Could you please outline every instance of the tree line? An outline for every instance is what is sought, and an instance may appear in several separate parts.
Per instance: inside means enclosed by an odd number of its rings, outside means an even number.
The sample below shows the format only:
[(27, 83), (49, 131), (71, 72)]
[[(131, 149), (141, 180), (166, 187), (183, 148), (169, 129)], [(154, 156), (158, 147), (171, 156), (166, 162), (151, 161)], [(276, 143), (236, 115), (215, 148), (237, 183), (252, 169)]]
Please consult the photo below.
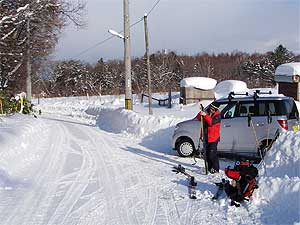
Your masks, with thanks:
[[(164, 51), (154, 53), (150, 56), (152, 87), (153, 92), (161, 92), (170, 90), (178, 92), (180, 80), (186, 77), (210, 77), (219, 81), (232, 79), (245, 81), (249, 87), (270, 87), (274, 85), (274, 74), (276, 67), (283, 63), (300, 61), (300, 55), (296, 55), (287, 49), (281, 44), (271, 52), (250, 54), (242, 52), (237, 52), (217, 54), (210, 54), (204, 53), (193, 56), (179, 55), (174, 52), (167, 53)], [(36, 94), (41, 94), (48, 97), (65, 96), (99, 95), (110, 94), (123, 94), (125, 91), (124, 65), (122, 60), (113, 60), (105, 62), (101, 58), (97, 63), (93, 64), (72, 60), (56, 62), (51, 65), (48, 69), (47, 78), (37, 77), (34, 88)], [(148, 92), (147, 70), (145, 57), (132, 59), (132, 88), (134, 93)], [(43, 74), (46, 74), (44, 70)]]
[[(82, 3), (71, 3), (67, 0), (0, 0), (0, 98), (3, 93), (7, 96), (26, 91), (26, 78), (29, 64), (31, 69), (33, 94), (37, 96), (53, 97), (58, 96), (66, 96), (112, 94), (121, 94), (125, 92), (124, 66), (122, 60), (114, 60), (106, 61), (100, 59), (94, 64), (73, 60), (54, 62), (49, 61), (48, 57), (53, 51), (62, 28), (71, 22), (78, 26), (84, 26), (82, 14), (86, 5)], [(179, 83), (182, 78), (195, 76), (212, 77), (219, 81), (233, 79), (245, 81), (249, 87), (270, 86), (274, 85), (274, 72), (277, 66), (286, 62), (300, 61), (299, 55), (296, 55), (280, 44), (273, 52), (251, 54), (240, 52), (213, 54), (202, 53), (192, 56), (182, 55), (172, 51), (160, 51), (152, 54), (150, 58), (152, 85), (152, 90), (158, 92), (171, 90), (175, 91), (179, 90)], [(134, 93), (147, 92), (147, 75), (145, 57), (132, 58), (132, 87)]]

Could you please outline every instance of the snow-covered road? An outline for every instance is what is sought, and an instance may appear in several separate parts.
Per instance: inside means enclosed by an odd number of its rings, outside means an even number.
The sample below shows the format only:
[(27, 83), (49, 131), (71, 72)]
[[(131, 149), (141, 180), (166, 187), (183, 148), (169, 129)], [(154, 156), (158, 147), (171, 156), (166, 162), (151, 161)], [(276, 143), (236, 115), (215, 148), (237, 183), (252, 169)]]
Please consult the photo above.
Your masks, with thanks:
[[(137, 141), (124, 136), (106, 132), (95, 127), (69, 120), (65, 118), (43, 117), (37, 119), (26, 118), (26, 127), (33, 130), (37, 120), (40, 127), (40, 133), (36, 133), (34, 138), (29, 139), (29, 143), (23, 143), (24, 147), (23, 151), (31, 153), (26, 159), (19, 159), (13, 170), (17, 176), (7, 176), (7, 179), (12, 181), (5, 190), (0, 192), (0, 224), (14, 225), (63, 224), (168, 224), (217, 224), (220, 219), (224, 221), (227, 213), (216, 213), (221, 204), (209, 200), (215, 188), (212, 184), (207, 184), (207, 180), (213, 178), (201, 176), (198, 167), (191, 167), (197, 176), (199, 188), (202, 192), (197, 201), (188, 199), (187, 190), (187, 182), (184, 176), (173, 174), (171, 168), (179, 163), (189, 167), (192, 159), (181, 159), (174, 154), (167, 154), (163, 151), (154, 151), (143, 146)], [(29, 162), (26, 166), (22, 165), (25, 161)], [(22, 179), (17, 182), (18, 177)]]
[(152, 163), (153, 159), (148, 159), (147, 154), (141, 155), (138, 148), (134, 148), (131, 142), (117, 138), (112, 134), (84, 124), (47, 117), (49, 118), (40, 118), (45, 133), (47, 131), (47, 137), (36, 137), (30, 148), (30, 152), (39, 152), (39, 159), (18, 175), (24, 178), (24, 185), (18, 185), (18, 188), (8, 189), (11, 195), (1, 194), (1, 224), (22, 224), (26, 225), (37, 224), (178, 224), (180, 220), (177, 214), (174, 201), (171, 197), (168, 201), (162, 200), (168, 197), (168, 190), (173, 185), (164, 178), (160, 163)]
[[(200, 159), (194, 167), (192, 158), (180, 158), (170, 147), (170, 138), (174, 124), (179, 120), (170, 116), (160, 115), (156, 117), (99, 106), (100, 108), (90, 108), (82, 107), (81, 113), (66, 113), (60, 116), (46, 113), (36, 119), (31, 116), (15, 115), (0, 119), (0, 225), (7, 225), (76, 225), (97, 225), (101, 224), (116, 225), (155, 225), (232, 224), (293, 224), (299, 220), (299, 204), (290, 204), (288, 208), (285, 202), (292, 202), (299, 193), (298, 148), (290, 148), (290, 146), (299, 146), (299, 134), (288, 133), (280, 138), (272, 156), (266, 162), (269, 176), (262, 176), (262, 183), (250, 202), (244, 202), (240, 208), (230, 207), (230, 200), (223, 195), (219, 201), (211, 201), (216, 189), (214, 182), (226, 178), (223, 171), (216, 175), (202, 175), (200, 168), (203, 164)], [(198, 184), (196, 201), (188, 198), (188, 182), (185, 176), (171, 172), (173, 166), (181, 164), (194, 175)], [(294, 172), (287, 168), (283, 175), (278, 174), (280, 165), (291, 164)], [(221, 170), (234, 163), (229, 160), (221, 159)], [(274, 167), (273, 162), (281, 164)], [(275, 152), (278, 148), (282, 152)]]

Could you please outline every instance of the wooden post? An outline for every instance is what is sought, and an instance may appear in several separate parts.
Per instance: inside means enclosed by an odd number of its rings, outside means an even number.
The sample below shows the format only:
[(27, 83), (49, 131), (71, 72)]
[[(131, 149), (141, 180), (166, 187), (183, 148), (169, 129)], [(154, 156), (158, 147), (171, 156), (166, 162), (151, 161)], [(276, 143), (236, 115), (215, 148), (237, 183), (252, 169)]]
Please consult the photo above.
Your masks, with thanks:
[(30, 103), (32, 99), (32, 92), (31, 75), (31, 55), (30, 46), (31, 48), (30, 41), (30, 20), (31, 19), (27, 18), (27, 76), (26, 81), (27, 93), (27, 99)]
[(171, 108), (172, 106), (171, 102), (172, 100), (171, 92), (171, 88), (169, 89), (168, 98), (168, 108)]
[(1, 98), (0, 101), (1, 114), (5, 114), (3, 112), (3, 106)]
[(149, 46), (148, 29), (147, 18), (147, 14), (145, 14), (144, 17), (144, 24), (145, 36), (146, 54), (147, 67), (148, 85), (148, 94), (149, 110), (149, 114), (151, 115), (153, 114), (152, 105), (151, 85), (151, 78), (150, 63)]
[(131, 75), (131, 66), (130, 39), (130, 31), (129, 12), (129, 0), (123, 0), (124, 20), (124, 55), (125, 75), (125, 109), (130, 110), (134, 109), (133, 108), (132, 99), (132, 94)]

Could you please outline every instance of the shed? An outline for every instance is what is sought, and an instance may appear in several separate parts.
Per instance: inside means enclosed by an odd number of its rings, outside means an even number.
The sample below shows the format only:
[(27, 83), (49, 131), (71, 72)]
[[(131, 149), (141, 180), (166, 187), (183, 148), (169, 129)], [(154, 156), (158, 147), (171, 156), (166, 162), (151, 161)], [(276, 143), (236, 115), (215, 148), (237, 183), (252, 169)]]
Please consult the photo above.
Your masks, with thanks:
[(192, 103), (198, 102), (201, 100), (213, 100), (214, 98), (214, 89), (217, 83), (218, 82), (214, 79), (206, 77), (189, 77), (181, 80), (180, 85), (180, 103), (184, 104), (184, 105)]
[(295, 62), (293, 63), (289, 63), (283, 64), (277, 67), (275, 71), (275, 80), (278, 84), (278, 93), (283, 94), (287, 96), (293, 97), (294, 99), (299, 101), (300, 93), (299, 83), (300, 69), (300, 62)]

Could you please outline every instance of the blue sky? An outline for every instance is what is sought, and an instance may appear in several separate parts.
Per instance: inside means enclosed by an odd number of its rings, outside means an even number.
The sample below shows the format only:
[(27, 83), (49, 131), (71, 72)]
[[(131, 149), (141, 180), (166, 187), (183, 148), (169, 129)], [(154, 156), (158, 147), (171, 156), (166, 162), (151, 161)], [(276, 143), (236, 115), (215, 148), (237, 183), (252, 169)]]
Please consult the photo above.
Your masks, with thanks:
[[(202, 52), (213, 53), (240, 51), (251, 53), (257, 52), (262, 53), (274, 50), (280, 43), (295, 53), (300, 54), (300, 0), (161, 0), (148, 17), (150, 48), (151, 53), (165, 49), (174, 51), (179, 54), (195, 55)], [(110, 36), (108, 29), (123, 31), (123, 0), (86, 0), (87, 4), (86, 15), (87, 27), (79, 30), (71, 25), (65, 28), (61, 36), (53, 57), (57, 59), (76, 59), (93, 63), (101, 58), (105, 60), (114, 59), (122, 59), (124, 50), (123, 41), (115, 37), (98, 46), (94, 46)], [(140, 22), (131, 28), (131, 57), (140, 57), (145, 53), (144, 32), (144, 23)], [(130, 24), (136, 23), (146, 13), (151, 9), (158, 0), (130, 0)], [(91, 48), (83, 54), (80, 53)]]

